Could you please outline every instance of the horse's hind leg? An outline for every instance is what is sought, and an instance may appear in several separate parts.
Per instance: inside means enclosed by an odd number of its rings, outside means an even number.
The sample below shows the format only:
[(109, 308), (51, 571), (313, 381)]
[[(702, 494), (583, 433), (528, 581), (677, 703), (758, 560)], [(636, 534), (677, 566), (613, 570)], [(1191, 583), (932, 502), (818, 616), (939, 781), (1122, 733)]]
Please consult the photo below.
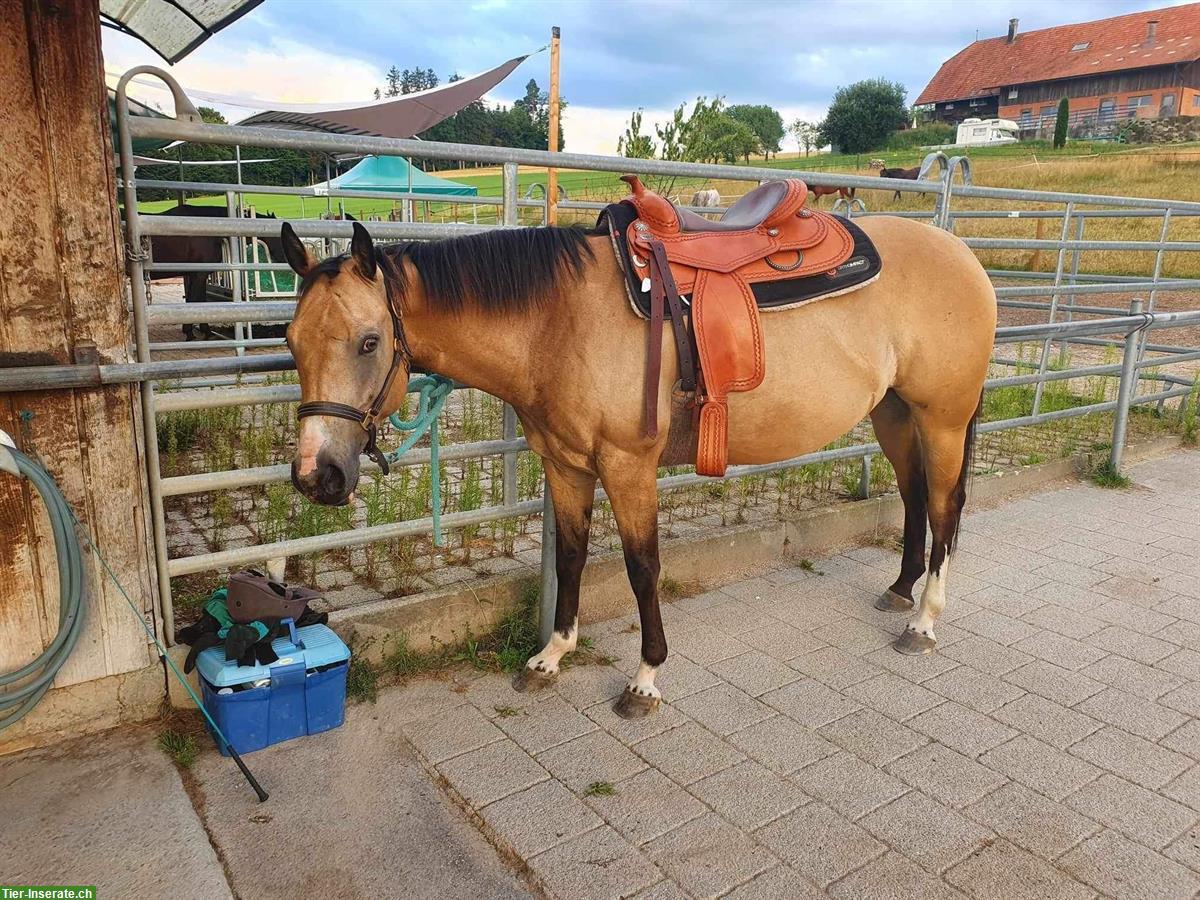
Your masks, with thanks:
[(546, 478), (554, 503), (556, 531), (556, 569), (558, 586), (554, 630), (547, 645), (529, 660), (513, 681), (513, 686), (520, 691), (538, 690), (550, 684), (558, 674), (560, 659), (576, 649), (578, 634), (578, 598), (581, 575), (586, 561), (596, 479), (590, 474), (564, 468), (545, 459)]
[(876, 603), (876, 608), (885, 611), (909, 611), (914, 607), (913, 586), (925, 571), (925, 551), (927, 507), (927, 488), (920, 440), (914, 419), (908, 406), (894, 391), (889, 390), (871, 413), (874, 431), (884, 453), (894, 468), (905, 512), (901, 569), (898, 578)]
[(656, 711), (661, 701), (661, 693), (654, 683), (657, 671), (667, 657), (667, 645), (661, 619), (658, 594), (660, 567), (657, 519), (658, 505), (655, 465), (637, 457), (622, 454), (618, 460), (609, 460), (601, 469), (601, 479), (610, 500), (621, 538), (628, 577), (638, 603), (642, 639), (640, 667), (614, 706), (615, 713), (625, 718), (643, 717)]
[(963, 425), (952, 426), (930, 422), (919, 413), (917, 417), (928, 487), (928, 512), (932, 538), (929, 562), (929, 572), (921, 598), (920, 610), (896, 643), (896, 650), (908, 654), (930, 653), (936, 644), (934, 625), (946, 604), (946, 590), (951, 560), (965, 501), (965, 490), (970, 461), (970, 450), (974, 429), (974, 417)]

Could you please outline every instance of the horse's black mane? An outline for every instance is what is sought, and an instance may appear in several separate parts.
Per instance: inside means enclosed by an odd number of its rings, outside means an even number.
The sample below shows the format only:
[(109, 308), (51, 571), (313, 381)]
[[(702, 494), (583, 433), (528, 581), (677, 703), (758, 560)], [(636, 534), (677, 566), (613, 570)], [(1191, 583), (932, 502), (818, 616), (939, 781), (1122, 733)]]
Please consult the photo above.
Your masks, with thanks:
[[(501, 314), (532, 309), (551, 301), (560, 278), (580, 276), (585, 263), (595, 258), (586, 237), (598, 233), (579, 227), (541, 227), (498, 230), (429, 242), (406, 242), (376, 247), (376, 258), (386, 277), (402, 297), (407, 286), (407, 272), (402, 263), (406, 258), (415, 268), (428, 302), (455, 314), (471, 303), (484, 311)], [(324, 259), (308, 273), (305, 283), (310, 285), (319, 274), (338, 275), (349, 254)]]
[(551, 301), (560, 278), (580, 275), (586, 262), (593, 260), (592, 249), (586, 240), (590, 232), (580, 227), (540, 227), (497, 230), (431, 242), (411, 242), (386, 246), (377, 250), (385, 274), (402, 293), (406, 286), (406, 273), (401, 260), (408, 259), (418, 273), (425, 296), (430, 304), (455, 313), (472, 303), (484, 311), (501, 314), (534, 308)]

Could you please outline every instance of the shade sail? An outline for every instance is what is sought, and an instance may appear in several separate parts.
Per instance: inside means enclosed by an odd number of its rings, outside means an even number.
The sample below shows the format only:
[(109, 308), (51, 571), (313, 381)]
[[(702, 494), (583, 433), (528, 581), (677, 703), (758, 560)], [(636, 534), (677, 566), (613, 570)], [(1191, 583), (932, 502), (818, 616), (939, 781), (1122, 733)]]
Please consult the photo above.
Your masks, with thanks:
[[(132, 145), (134, 153), (141, 154), (162, 149), (174, 142), (169, 139), (139, 139), (132, 140)], [(117, 125), (116, 102), (116, 91), (108, 87), (107, 96), (109, 119), (114, 149), (120, 146)], [(157, 118), (169, 118), (164, 114), (129, 97), (129, 111), (131, 116), (141, 116)]]
[(514, 58), (486, 72), (423, 91), (361, 105), (348, 107), (342, 104), (272, 104), (275, 108), (251, 116), (237, 124), (398, 138), (410, 138), (432, 127), (480, 98), (515, 70), (528, 56)]
[(327, 182), (321, 182), (313, 186), (315, 194), (324, 194), (334, 191), (349, 191), (408, 192), (411, 178), (411, 192), (416, 193), (467, 196), (475, 196), (479, 193), (476, 187), (444, 179), (424, 172), (412, 165), (405, 158), (393, 157), (367, 156), (347, 172)]
[(106, 24), (140, 39), (171, 64), (178, 62), (215, 34), (260, 4), (263, 0), (99, 0), (100, 13)]

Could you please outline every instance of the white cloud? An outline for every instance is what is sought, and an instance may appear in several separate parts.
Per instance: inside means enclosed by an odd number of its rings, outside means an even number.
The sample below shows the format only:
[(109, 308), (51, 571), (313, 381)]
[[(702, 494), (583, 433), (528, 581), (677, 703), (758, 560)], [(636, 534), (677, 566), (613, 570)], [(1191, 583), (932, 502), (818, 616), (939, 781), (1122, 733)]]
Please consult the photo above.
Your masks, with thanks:
[[(104, 35), (104, 56), (107, 70), (119, 73), (140, 64), (154, 64), (167, 70), (186, 88), (289, 102), (363, 102), (373, 100), (373, 91), (384, 82), (383, 71), (366, 62), (338, 56), (296, 40), (269, 37), (255, 44), (236, 46), (231, 42), (214, 41), (174, 66), (168, 66), (138, 40), (106, 29)], [(244, 117), (255, 109), (215, 103), (232, 122)], [(144, 89), (130, 92), (170, 108), (158, 90), (148, 93)]]

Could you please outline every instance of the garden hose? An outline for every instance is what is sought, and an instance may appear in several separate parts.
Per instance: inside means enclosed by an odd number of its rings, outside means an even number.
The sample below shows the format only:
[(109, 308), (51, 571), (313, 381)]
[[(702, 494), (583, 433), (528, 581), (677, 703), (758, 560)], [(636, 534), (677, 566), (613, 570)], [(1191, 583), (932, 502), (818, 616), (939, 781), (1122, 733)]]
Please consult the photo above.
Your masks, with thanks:
[(60, 590), (58, 631), (51, 643), (33, 660), (18, 669), (0, 674), (0, 730), (12, 725), (28, 713), (41, 699), (75, 647), (83, 627), (83, 610), (82, 599), (83, 569), (80, 545), (73, 526), (74, 517), (54, 479), (28, 456), (0, 441), (0, 470), (30, 481), (46, 506), (53, 531)]
[[(0, 471), (29, 479), (47, 507), (54, 535), (60, 587), (59, 629), (54, 639), (35, 660), (14, 671), (0, 674), (0, 730), (16, 722), (37, 705), (76, 645), (83, 625), (82, 602), (83, 569), (81, 549), (76, 528), (83, 529), (54, 480), (40, 465), (14, 447), (4, 432), (0, 430)], [(219, 743), (229, 754), (262, 803), (269, 796), (249, 770), (144, 619), (112, 569), (92, 540), (88, 539), (89, 548), (123, 597), (164, 662), (179, 681), (208, 723)]]

